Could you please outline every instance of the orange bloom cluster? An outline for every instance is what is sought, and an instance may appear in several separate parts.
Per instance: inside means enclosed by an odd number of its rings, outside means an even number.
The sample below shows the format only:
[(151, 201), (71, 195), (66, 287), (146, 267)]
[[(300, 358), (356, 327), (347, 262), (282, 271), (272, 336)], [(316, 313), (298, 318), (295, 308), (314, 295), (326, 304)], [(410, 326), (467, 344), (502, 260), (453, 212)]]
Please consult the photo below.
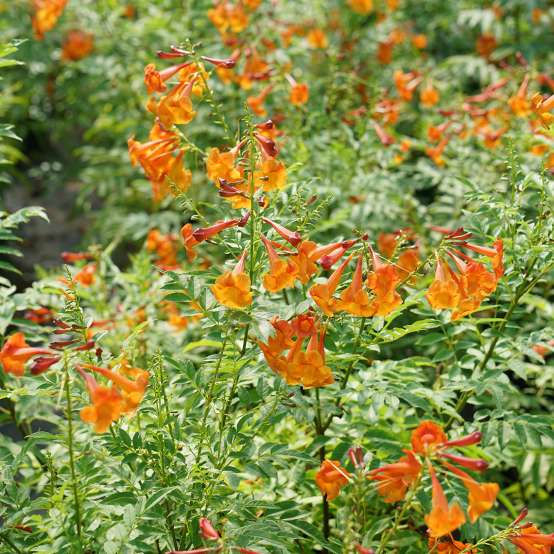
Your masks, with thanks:
[(44, 38), (44, 34), (52, 29), (61, 15), (66, 5), (68, 0), (33, 0), (32, 5), (33, 9), (32, 24), (36, 39), (41, 40)]
[(249, 21), (249, 14), (257, 9), (262, 0), (253, 0), (241, 1), (234, 3), (227, 0), (218, 0), (214, 8), (208, 9), (207, 16), (220, 33), (225, 40), (235, 35), (240, 33), (247, 28)]
[(49, 348), (30, 347), (26, 342), (24, 334), (19, 331), (9, 336), (0, 351), (0, 363), (5, 373), (10, 373), (17, 377), (23, 376), (25, 371), (25, 364), (32, 358), (41, 355), (51, 355), (55, 353)]
[(219, 195), (232, 204), (232, 208), (249, 208), (252, 200), (251, 194), (260, 190), (267, 192), (284, 189), (287, 183), (287, 171), (285, 165), (276, 158), (279, 151), (275, 142), (261, 131), (275, 128), (273, 122), (269, 120), (257, 125), (258, 132), (254, 133), (258, 155), (253, 175), (245, 177), (245, 169), (249, 164), (249, 152), (240, 153), (247, 141), (241, 141), (233, 148), (223, 153), (217, 148), (210, 148), (206, 164), (208, 178), (215, 183), (219, 190)]
[[(84, 407), (80, 414), (82, 420), (93, 425), (96, 433), (105, 433), (112, 422), (116, 421), (123, 414), (135, 412), (145, 393), (149, 379), (149, 375), (147, 371), (129, 366), (124, 360), (120, 365), (118, 372), (89, 364), (83, 364), (76, 368), (84, 379), (90, 395), (91, 405)], [(103, 376), (111, 382), (111, 386), (99, 385), (94, 376), (84, 370), (88, 369)]]
[(179, 147), (179, 140), (177, 134), (164, 129), (160, 123), (156, 123), (152, 128), (147, 142), (141, 143), (132, 137), (128, 141), (128, 147), (132, 165), (140, 164), (151, 183), (155, 200), (159, 200), (165, 196), (168, 191), (175, 191), (184, 192), (190, 187), (192, 180), (192, 173), (183, 166), (185, 150)]
[[(272, 319), (271, 324), (275, 332), (274, 336), (270, 337), (266, 343), (259, 341), (258, 344), (270, 368), (283, 377), (289, 385), (301, 385), (306, 388), (326, 386), (334, 382), (331, 370), (325, 363), (325, 355), (324, 346), (325, 330), (320, 328), (318, 322), (310, 313), (300, 315), (289, 321), (282, 320), (276, 317)], [(302, 350), (306, 338), (308, 341), (306, 351)]]
[(402, 300), (396, 289), (401, 280), (397, 269), (391, 264), (383, 263), (372, 250), (373, 269), (367, 277), (366, 284), (371, 293), (371, 297), (367, 290), (363, 288), (363, 255), (359, 256), (355, 270), (353, 274), (351, 284), (343, 291), (338, 300), (334, 295), (344, 271), (353, 256), (348, 257), (332, 274), (326, 283), (313, 285), (309, 291), (311, 297), (326, 315), (331, 316), (338, 312), (344, 311), (352, 315), (364, 317), (379, 316), (386, 316), (401, 304)]
[(92, 52), (94, 45), (94, 35), (85, 31), (76, 29), (68, 32), (65, 38), (62, 48), (62, 59), (65, 60), (77, 61), (86, 57)]
[(158, 229), (153, 229), (149, 231), (146, 240), (146, 248), (148, 251), (155, 252), (157, 257), (156, 265), (162, 269), (167, 270), (171, 270), (179, 267), (177, 259), (176, 237), (173, 235), (163, 235)]
[(507, 539), (518, 548), (519, 552), (526, 554), (550, 554), (554, 545), (554, 533), (548, 534), (544, 534), (539, 531), (538, 527), (531, 523), (528, 523), (518, 527), (514, 534)]
[[(452, 319), (456, 320), (477, 310), (484, 299), (488, 297), (496, 288), (498, 281), (503, 274), (503, 241), (499, 239), (493, 244), (493, 248), (483, 247), (468, 243), (466, 239), (472, 236), (461, 229), (453, 231), (443, 230), (447, 235), (446, 239), (451, 249), (447, 250), (447, 254), (454, 262), (457, 272), (444, 259), (438, 258), (434, 279), (426, 295), (429, 302), (434, 309), (452, 309)], [(488, 271), (483, 264), (474, 260), (460, 251), (459, 247), (465, 248), (488, 257), (492, 261), (493, 272)]]
[[(482, 460), (470, 458), (449, 452), (451, 448), (468, 446), (480, 442), (481, 434), (477, 432), (457, 439), (449, 440), (441, 427), (436, 423), (424, 420), (412, 433), (411, 442), (412, 450), (404, 450), (406, 455), (397, 462), (385, 465), (370, 471), (369, 478), (377, 482), (377, 490), (386, 502), (396, 502), (404, 499), (408, 489), (418, 482), (423, 466), (417, 456), (424, 457), (432, 484), (432, 509), (425, 517), (431, 539), (436, 539), (452, 532), (466, 521), (465, 513), (458, 503), (449, 504), (431, 461), (439, 461), (443, 468), (459, 478), (468, 491), (468, 519), (473, 523), (494, 504), (499, 488), (496, 483), (479, 483), (467, 473), (451, 463), (476, 471), (484, 471), (489, 465)], [(442, 551), (449, 552), (444, 546)]]
[(332, 460), (324, 460), (315, 476), (316, 483), (323, 495), (330, 501), (334, 499), (338, 496), (340, 489), (349, 483), (350, 473), (341, 466), (340, 462)]
[(182, 315), (176, 303), (167, 301), (163, 305), (163, 310), (167, 315), (169, 324), (176, 329), (181, 330), (187, 329), (192, 324), (203, 318), (202, 309), (200, 305), (194, 300), (190, 302), (190, 308), (200, 312), (192, 315)]

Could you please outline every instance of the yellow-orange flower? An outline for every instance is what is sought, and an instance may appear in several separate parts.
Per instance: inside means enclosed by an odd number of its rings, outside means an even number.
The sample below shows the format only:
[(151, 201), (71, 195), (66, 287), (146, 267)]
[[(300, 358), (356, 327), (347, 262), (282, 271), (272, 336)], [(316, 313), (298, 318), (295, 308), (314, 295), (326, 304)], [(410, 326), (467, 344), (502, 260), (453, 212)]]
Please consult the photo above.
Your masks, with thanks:
[(345, 311), (355, 316), (366, 317), (374, 315), (375, 311), (375, 303), (370, 298), (367, 292), (362, 287), (363, 257), (361, 254), (358, 259), (357, 265), (353, 275), (351, 285), (341, 293), (340, 299), (336, 304), (336, 309)]
[(438, 103), (440, 99), (440, 95), (438, 91), (437, 91), (430, 82), (420, 91), (420, 99), (423, 106), (427, 107), (431, 107)]
[(366, 15), (370, 13), (373, 9), (373, 0), (348, 0), (348, 4), (355, 13), (362, 15)]
[(90, 395), (91, 405), (82, 408), (80, 414), (82, 421), (92, 424), (96, 433), (103, 433), (107, 431), (112, 422), (116, 421), (122, 414), (124, 410), (124, 402), (122, 397), (118, 390), (113, 386), (109, 387), (98, 384), (92, 375), (89, 374), (78, 367), (77, 370), (85, 380)]
[(36, 39), (41, 40), (44, 38), (44, 34), (52, 29), (61, 15), (66, 5), (68, 0), (33, 0), (32, 6), (33, 6), (32, 26), (35, 34)]
[(222, 152), (217, 148), (213, 147), (209, 151), (206, 165), (208, 178), (213, 181), (216, 185), (219, 185), (219, 180), (224, 180), (230, 182), (241, 180), (243, 175), (243, 169), (236, 166), (237, 162), (238, 148), (234, 148), (226, 152)]
[(277, 292), (283, 289), (293, 287), (298, 271), (295, 264), (289, 259), (285, 260), (279, 257), (272, 244), (264, 235), (260, 236), (267, 250), (270, 264), (270, 271), (263, 276), (263, 280), (264, 288), (269, 292)]
[(527, 97), (527, 93), (529, 81), (529, 77), (530, 76), (526, 75), (516, 94), (508, 99), (508, 103), (513, 113), (518, 117), (526, 117), (532, 113), (532, 107), (530, 102)]
[(428, 43), (426, 35), (422, 34), (417, 34), (412, 37), (412, 43), (414, 47), (421, 50), (426, 48)]
[(325, 49), (328, 45), (328, 40), (326, 35), (320, 28), (316, 28), (309, 31), (306, 38), (311, 48), (318, 49)]
[(443, 309), (453, 309), (457, 307), (460, 299), (460, 291), (458, 283), (452, 270), (447, 263), (438, 260), (435, 273), (435, 278), (428, 291), (426, 297), (433, 308), (438, 310)]
[(227, 272), (217, 278), (216, 282), (212, 285), (211, 290), (219, 303), (233, 309), (242, 309), (250, 305), (252, 302), (251, 281), (249, 276), (244, 271), (245, 261), (247, 254), (247, 250), (245, 250), (232, 272)]
[(341, 466), (340, 462), (333, 460), (324, 460), (316, 474), (315, 480), (320, 490), (327, 498), (330, 501), (336, 498), (339, 494), (341, 488), (348, 484), (350, 475), (348, 471)]
[(347, 259), (345, 259), (337, 269), (330, 276), (326, 283), (318, 283), (313, 285), (309, 290), (309, 294), (322, 311), (328, 316), (332, 316), (338, 309), (338, 301), (333, 296), (334, 294), (346, 267), (352, 258), (351, 254)]

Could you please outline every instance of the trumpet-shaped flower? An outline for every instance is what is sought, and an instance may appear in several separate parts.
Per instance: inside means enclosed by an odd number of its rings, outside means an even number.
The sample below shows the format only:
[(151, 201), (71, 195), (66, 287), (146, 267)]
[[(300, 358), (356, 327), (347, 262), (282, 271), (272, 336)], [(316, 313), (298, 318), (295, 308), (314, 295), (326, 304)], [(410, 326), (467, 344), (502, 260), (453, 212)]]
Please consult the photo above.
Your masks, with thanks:
[(244, 271), (247, 250), (246, 249), (233, 270), (218, 277), (211, 289), (217, 301), (221, 304), (233, 309), (244, 309), (252, 303), (251, 281), (249, 276)]
[(283, 289), (293, 287), (298, 271), (296, 265), (289, 259), (284, 260), (280, 258), (269, 240), (261, 234), (261, 238), (266, 248), (269, 257), (270, 271), (265, 274), (263, 278), (263, 282), (265, 289), (269, 292), (277, 292)]
[(341, 293), (340, 300), (337, 304), (337, 309), (345, 311), (355, 316), (366, 317), (374, 315), (375, 305), (367, 293), (362, 287), (362, 273), (363, 257), (361, 254), (358, 259), (357, 265), (353, 275), (351, 285)]
[(336, 498), (343, 487), (349, 483), (350, 473), (341, 466), (340, 462), (333, 460), (324, 460), (322, 463), (320, 468), (316, 474), (315, 481), (323, 495), (330, 501)]
[(322, 311), (328, 316), (332, 316), (337, 310), (338, 306), (338, 302), (333, 296), (344, 272), (348, 264), (352, 258), (351, 254), (330, 276), (326, 283), (319, 283), (312, 286), (309, 290), (309, 294)]
[(24, 374), (26, 362), (33, 357), (45, 354), (50, 355), (54, 353), (51, 349), (35, 347), (30, 347), (26, 342), (24, 334), (19, 331), (9, 336), (0, 351), (0, 363), (5, 373), (10, 373), (17, 377), (21, 377)]

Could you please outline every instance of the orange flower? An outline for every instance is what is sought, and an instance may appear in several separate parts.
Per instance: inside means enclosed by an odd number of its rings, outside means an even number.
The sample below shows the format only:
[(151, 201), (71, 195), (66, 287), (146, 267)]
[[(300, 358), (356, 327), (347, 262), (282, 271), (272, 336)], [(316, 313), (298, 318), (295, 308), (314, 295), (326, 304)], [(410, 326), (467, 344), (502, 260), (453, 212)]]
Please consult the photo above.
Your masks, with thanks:
[(426, 35), (422, 34), (417, 34), (412, 37), (412, 43), (414, 47), (421, 50), (426, 48), (427, 46), (428, 41)]
[(425, 150), (426, 155), (433, 160), (436, 165), (440, 166), (444, 165), (444, 159), (441, 157), (449, 141), (449, 137), (444, 137), (438, 145), (434, 147), (427, 147)]
[(336, 305), (336, 309), (345, 311), (355, 316), (367, 317), (372, 316), (375, 312), (375, 303), (371, 301), (368, 294), (362, 287), (363, 255), (360, 255), (352, 279), (350, 286), (342, 292), (340, 299)]
[(61, 15), (66, 5), (68, 0), (33, 0), (33, 9), (32, 26), (37, 40), (41, 40), (44, 38), (44, 34), (52, 29)]
[(196, 77), (192, 77), (190, 81), (181, 82), (173, 87), (167, 95), (162, 96), (158, 102), (152, 105), (152, 110), (157, 116), (164, 127), (168, 128), (174, 125), (188, 124), (192, 121), (196, 114), (194, 110), (190, 96), (192, 92)]
[(237, 34), (243, 31), (248, 25), (249, 19), (241, 4), (234, 5), (226, 0), (220, 0), (214, 8), (208, 10), (207, 14), (209, 19), (222, 35), (225, 36), (229, 33), (233, 33)]
[(293, 287), (298, 271), (296, 266), (290, 259), (286, 260), (281, 259), (273, 247), (271, 242), (264, 235), (260, 235), (268, 253), (270, 266), (270, 271), (265, 274), (263, 278), (263, 282), (265, 289), (269, 292), (277, 292), (283, 289)]
[(318, 49), (325, 49), (328, 45), (328, 41), (327, 37), (324, 32), (320, 29), (316, 28), (309, 31), (306, 38), (311, 48)]
[(230, 308), (237, 309), (242, 309), (248, 306), (252, 303), (251, 283), (250, 278), (244, 271), (245, 261), (247, 254), (246, 248), (241, 257), (233, 270), (218, 277), (211, 289), (218, 302)]
[(484, 513), (491, 509), (495, 501), (499, 491), (499, 485), (496, 483), (479, 483), (468, 474), (456, 467), (444, 462), (444, 466), (461, 479), (464, 485), (469, 492), (468, 499), (469, 506), (468, 513), (471, 522), (473, 523)]
[(156, 264), (161, 268), (167, 270), (178, 268), (177, 255), (177, 251), (175, 245), (175, 238), (171, 235), (162, 235), (156, 228), (149, 231), (146, 240), (146, 249), (156, 253), (158, 257)]
[(398, 243), (398, 237), (397, 233), (385, 233), (381, 232), (378, 236), (377, 241), (377, 246), (382, 255), (390, 260), (393, 257)]
[(508, 99), (508, 103), (513, 113), (518, 117), (526, 117), (532, 113), (532, 107), (530, 102), (527, 98), (527, 93), (529, 81), (529, 75), (526, 75), (516, 94)]
[(508, 538), (511, 543), (518, 547), (519, 551), (525, 554), (550, 554), (551, 550), (554, 545), (554, 533), (550, 534), (542, 534), (536, 526), (531, 524), (532, 525), (523, 526), (518, 529), (516, 533)]
[(373, 301), (374, 315), (385, 316), (402, 304), (402, 299), (396, 290), (397, 285), (401, 281), (396, 269), (393, 265), (382, 263), (372, 250), (373, 264), (373, 271), (367, 276), (367, 285), (373, 291), (375, 298)]
[(5, 373), (10, 373), (17, 377), (23, 376), (25, 368), (25, 363), (32, 357), (43, 354), (53, 354), (54, 352), (47, 348), (31, 347), (26, 343), (24, 333), (17, 332), (8, 337), (0, 352), (0, 362)]
[(542, 126), (548, 129), (554, 121), (554, 115), (550, 113), (554, 108), (554, 95), (545, 98), (539, 93), (535, 93), (531, 99), (531, 110), (537, 115)]
[(404, 450), (406, 456), (401, 457), (397, 462), (384, 465), (369, 472), (369, 479), (377, 481), (377, 490), (380, 495), (384, 497), (384, 502), (391, 503), (403, 500), (409, 487), (416, 481), (420, 473), (422, 466), (412, 451), (408, 450)]
[(432, 482), (432, 511), (423, 518), (428, 527), (428, 532), (431, 537), (437, 538), (450, 533), (462, 525), (466, 520), (462, 509), (458, 503), (453, 503), (449, 506), (443, 489), (437, 478), (436, 473), (429, 462), (428, 467)]
[(222, 152), (217, 148), (211, 148), (208, 154), (206, 165), (208, 178), (219, 186), (219, 180), (224, 180), (230, 182), (241, 180), (243, 176), (243, 172), (242, 168), (236, 166), (239, 147), (238, 146), (226, 152)]
[(476, 41), (475, 48), (479, 55), (487, 59), (495, 49), (497, 45), (497, 41), (494, 35), (488, 34), (483, 34), (478, 37)]
[(90, 54), (94, 46), (94, 34), (79, 30), (70, 30), (68, 33), (64, 41), (62, 49), (62, 59), (76, 61), (84, 58)]
[(459, 554), (462, 552), (469, 554), (477, 554), (477, 550), (471, 548), (471, 544), (462, 543), (462, 542), (454, 540), (452, 537), (448, 537), (446, 541), (440, 542), (430, 536), (428, 544), (429, 546), (429, 552), (435, 552), (438, 554)]
[(350, 255), (330, 276), (326, 283), (318, 284), (313, 285), (309, 290), (309, 294), (322, 311), (328, 316), (332, 316), (338, 309), (338, 302), (333, 296), (334, 294), (346, 267), (354, 255)]
[[(287, 359), (288, 367), (282, 374), (289, 384), (293, 384), (295, 381), (302, 384), (304, 388), (321, 387), (332, 384), (334, 380), (331, 369), (327, 366), (325, 362), (324, 339), (325, 335), (324, 331), (320, 332), (314, 331), (311, 336), (307, 347), (306, 352), (298, 351), (293, 347), (289, 352)], [(301, 335), (297, 341), (298, 344), (302, 344), (303, 338)]]
[(341, 466), (340, 462), (332, 460), (324, 460), (316, 474), (315, 481), (323, 495), (330, 501), (337, 497), (341, 488), (348, 484), (350, 475), (348, 471)]
[(461, 270), (459, 284), (461, 297), (457, 307), (452, 314), (452, 319), (456, 320), (478, 309), (482, 301), (496, 289), (497, 282), (495, 274), (487, 271), (483, 265), (474, 261), (470, 261), (467, 265), (456, 259), (458, 265)]
[(486, 256), (491, 259), (491, 261), (496, 278), (499, 279), (503, 276), (504, 272), (503, 257), (503, 239), (497, 239), (493, 244), (493, 248), (484, 247), (468, 243), (464, 243), (464, 247), (478, 253)]
[(442, 428), (437, 424), (431, 421), (422, 421), (412, 433), (411, 438), (412, 447), (415, 453), (424, 455), (428, 455), (432, 453), (445, 443), (447, 442), (447, 437)]
[(422, 80), (416, 72), (412, 72), (404, 73), (400, 70), (396, 70), (393, 75), (393, 77), (398, 94), (403, 100), (410, 101), (412, 98), (414, 91)]
[(248, 96), (247, 101), (248, 105), (253, 113), (261, 117), (268, 115), (264, 105), (263, 105), (268, 95), (271, 91), (273, 87), (269, 85), (260, 92), (258, 96)]
[(426, 297), (433, 308), (438, 310), (443, 309), (453, 309), (457, 307), (460, 299), (460, 291), (458, 283), (452, 270), (447, 263), (437, 260), (437, 264), (435, 274), (435, 278), (428, 291)]
[[(121, 413), (131, 413), (135, 411), (140, 403), (145, 393), (149, 380), (149, 373), (142, 369), (131, 367), (125, 359), (120, 365), (120, 373), (104, 368), (95, 366), (91, 364), (82, 364), (82, 367), (86, 368), (102, 375), (108, 379), (118, 387), (121, 397), (122, 404)], [(128, 378), (133, 376), (133, 380)]]
[(393, 40), (387, 39), (388, 40), (378, 42), (377, 49), (377, 59), (379, 63), (383, 65), (387, 65), (391, 63), (392, 59), (393, 51), (395, 44)]
[(74, 281), (84, 286), (89, 286), (94, 283), (96, 278), (95, 274), (96, 270), (96, 264), (92, 263), (93, 264), (88, 264), (83, 267), (73, 278)]
[(355, 13), (362, 15), (366, 15), (370, 13), (373, 9), (373, 0), (348, 0), (348, 4)]
[(285, 165), (281, 162), (272, 157), (267, 156), (262, 149), (262, 161), (258, 164), (254, 173), (254, 181), (256, 188), (261, 187), (266, 193), (274, 190), (281, 190), (286, 187), (287, 179), (287, 171)]
[(120, 417), (124, 410), (124, 402), (119, 392), (114, 386), (108, 387), (102, 385), (98, 385), (94, 377), (83, 370), (79, 367), (75, 368), (85, 380), (90, 396), (92, 404), (81, 409), (80, 416), (83, 421), (94, 425), (94, 429), (96, 433), (103, 433), (107, 431), (112, 422), (116, 421)]
[(439, 92), (435, 89), (431, 83), (428, 83), (422, 90), (420, 93), (420, 99), (423, 106), (427, 107), (431, 107), (438, 103), (440, 96)]
[(410, 274), (416, 271), (419, 266), (419, 250), (417, 246), (414, 246), (403, 251), (398, 257), (397, 264), (401, 270), (400, 273), (403, 277), (407, 277)]
[(294, 83), (292, 86), (289, 97), (289, 100), (291, 104), (296, 106), (300, 106), (304, 104), (308, 101), (309, 95), (309, 89), (307, 84), (303, 83)]
[(169, 67), (161, 71), (157, 71), (154, 64), (148, 64), (144, 70), (144, 82), (147, 88), (147, 92), (149, 95), (155, 92), (165, 92), (167, 89), (165, 82), (166, 81), (178, 73), (183, 68), (191, 65), (191, 62), (185, 62), (185, 63)]

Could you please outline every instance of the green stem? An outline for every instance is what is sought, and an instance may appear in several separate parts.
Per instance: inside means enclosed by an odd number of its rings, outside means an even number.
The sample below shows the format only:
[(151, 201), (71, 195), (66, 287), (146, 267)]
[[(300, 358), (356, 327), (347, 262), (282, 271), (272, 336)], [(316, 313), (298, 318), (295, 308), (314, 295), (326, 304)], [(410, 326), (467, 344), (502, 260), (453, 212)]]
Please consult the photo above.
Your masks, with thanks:
[(68, 366), (68, 361), (66, 356), (64, 356), (64, 374), (65, 384), (64, 383), (67, 407), (66, 411), (68, 424), (68, 434), (67, 441), (69, 453), (69, 461), (74, 503), (75, 521), (80, 550), (82, 551), (82, 537), (81, 514), (81, 509), (79, 497), (76, 473), (73, 438), (72, 402), (70, 387), (70, 378)]

